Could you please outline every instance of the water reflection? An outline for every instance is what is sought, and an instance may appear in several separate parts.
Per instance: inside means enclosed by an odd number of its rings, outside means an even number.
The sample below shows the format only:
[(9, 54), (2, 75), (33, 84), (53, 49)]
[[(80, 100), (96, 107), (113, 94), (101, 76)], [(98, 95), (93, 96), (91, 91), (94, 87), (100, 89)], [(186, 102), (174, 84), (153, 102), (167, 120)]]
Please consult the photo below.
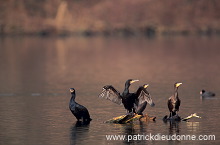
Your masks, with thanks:
[(194, 132), (194, 133), (199, 131), (200, 123), (201, 122), (186, 122), (187, 129), (190, 131)]
[(180, 121), (165, 120), (163, 120), (164, 124), (168, 125), (169, 124), (168, 130), (169, 134), (169, 135), (180, 134), (180, 130), (179, 125)]
[[(130, 124), (126, 125), (123, 125), (123, 129), (122, 134), (127, 135), (135, 135), (136, 134), (136, 130), (134, 128), (134, 124)], [(126, 144), (129, 142), (127, 141), (122, 141)], [(130, 143), (133, 143), (135, 141), (130, 141)]]
[(85, 124), (79, 121), (75, 121), (77, 122), (71, 126), (70, 131), (70, 145), (82, 144), (86, 144), (87, 142), (88, 137), (89, 139), (89, 129), (90, 123)]
[(149, 123), (149, 121), (139, 121), (140, 128), (140, 132), (141, 134), (145, 134), (147, 131), (147, 127)]
[[(14, 143), (21, 144), (36, 144), (36, 139), (41, 142), (37, 144), (81, 144), (91, 142), (97, 144), (101, 141), (106, 143), (105, 134), (145, 134), (150, 133), (155, 134), (159, 133), (170, 134), (188, 134), (193, 132), (198, 135), (203, 133), (219, 135), (219, 129), (215, 126), (220, 126), (219, 121), (220, 117), (219, 108), (220, 99), (216, 95), (216, 99), (206, 99), (200, 102), (199, 91), (204, 88), (208, 90), (213, 90), (216, 94), (220, 94), (219, 84), (220, 82), (220, 71), (218, 62), (220, 62), (220, 43), (219, 38), (215, 37), (209, 38), (187, 37), (163, 38), (148, 39), (144, 38), (100, 38), (96, 37), (88, 38), (33, 38), (5, 38), (0, 41), (0, 113), (1, 119), (0, 126), (1, 132), (0, 139), (2, 144)], [(167, 107), (166, 103), (168, 98), (173, 92), (173, 82), (180, 81), (184, 83), (179, 93), (181, 96), (181, 107), (180, 114), (186, 116), (195, 112), (201, 116), (200, 122), (191, 124), (185, 122), (174, 124), (169, 123), (165, 124), (159, 119), (155, 124), (142, 122), (140, 124), (116, 125), (101, 124), (108, 119), (122, 114), (126, 111), (122, 107), (102, 99), (97, 98), (103, 85), (112, 84), (121, 92), (124, 87), (123, 82), (129, 78), (137, 78), (141, 82), (130, 87), (132, 93), (138, 86), (147, 82), (151, 85), (151, 92), (156, 96), (154, 99), (156, 107), (148, 110), (150, 114), (154, 114), (157, 118), (162, 118)], [(68, 108), (69, 96), (66, 90), (73, 86), (77, 87), (80, 96), (77, 100), (89, 108), (94, 119), (90, 125), (86, 126), (82, 126), (72, 125), (73, 117)], [(189, 143), (196, 144), (200, 144), (201, 142), (194, 141)], [(113, 144), (117, 142), (108, 141)]]
[[(130, 141), (126, 140), (120, 141), (124, 144), (135, 144), (140, 143), (144, 144), (148, 142), (148, 140), (145, 140), (149, 137), (146, 138), (146, 134), (148, 137), (151, 132), (152, 134), (151, 130), (149, 130), (148, 126), (152, 125), (152, 126), (157, 122), (143, 121), (134, 121), (133, 123), (125, 124), (112, 124), (112, 128), (113, 126), (117, 132), (115, 135), (128, 135), (125, 137), (128, 137), (129, 134), (129, 136)], [(127, 139), (129, 138), (125, 138)], [(154, 124), (151, 124), (152, 123)]]
[(170, 124), (169, 129), (169, 135), (180, 134), (180, 130), (179, 125), (180, 122), (176, 121), (169, 121), (169, 126)]
[[(136, 124), (130, 123), (128, 124), (116, 124), (116, 125), (115, 127), (120, 130), (120, 135), (136, 135), (141, 132), (138, 132), (139, 129), (138, 129), (140, 126)], [(124, 145), (125, 144), (129, 144), (137, 142), (138, 141), (132, 140), (131, 139), (128, 143), (128, 140), (123, 140)]]

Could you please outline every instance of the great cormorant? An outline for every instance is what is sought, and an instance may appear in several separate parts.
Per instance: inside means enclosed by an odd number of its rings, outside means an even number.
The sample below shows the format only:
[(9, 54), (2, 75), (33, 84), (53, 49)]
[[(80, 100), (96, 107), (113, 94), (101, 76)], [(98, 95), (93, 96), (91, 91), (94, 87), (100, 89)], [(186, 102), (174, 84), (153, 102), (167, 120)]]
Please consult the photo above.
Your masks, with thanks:
[(145, 84), (142, 86), (140, 86), (136, 92), (136, 96), (137, 98), (135, 102), (135, 105), (136, 113), (140, 115), (143, 115), (143, 113), (142, 113), (145, 109), (147, 105), (148, 102), (151, 106), (152, 108), (155, 105), (152, 99), (150, 94), (147, 90), (147, 88), (149, 85), (150, 84)]
[(215, 95), (215, 93), (209, 91), (205, 91), (204, 88), (201, 92), (200, 90), (200, 96), (204, 98), (214, 97)]
[(70, 91), (72, 96), (69, 103), (69, 108), (72, 113), (77, 119), (77, 121), (90, 122), (92, 119), (91, 120), (90, 115), (86, 107), (83, 106), (75, 102), (75, 96), (76, 98), (75, 90), (74, 88), (70, 88)]
[(168, 100), (168, 106), (170, 113), (170, 117), (174, 116), (175, 115), (176, 115), (179, 110), (179, 108), (181, 101), (178, 96), (178, 87), (183, 83), (176, 82), (174, 85), (174, 95), (171, 96)]
[(115, 103), (119, 104), (119, 105), (123, 103), (124, 107), (128, 112), (129, 113), (135, 113), (134, 105), (136, 97), (135, 93), (130, 93), (129, 90), (130, 85), (135, 82), (140, 81), (138, 80), (130, 79), (125, 82), (125, 86), (124, 90), (122, 94), (120, 94), (120, 92), (115, 89), (112, 85), (108, 85), (104, 86), (102, 91), (99, 95), (98, 97), (106, 98), (106, 99), (110, 100)]

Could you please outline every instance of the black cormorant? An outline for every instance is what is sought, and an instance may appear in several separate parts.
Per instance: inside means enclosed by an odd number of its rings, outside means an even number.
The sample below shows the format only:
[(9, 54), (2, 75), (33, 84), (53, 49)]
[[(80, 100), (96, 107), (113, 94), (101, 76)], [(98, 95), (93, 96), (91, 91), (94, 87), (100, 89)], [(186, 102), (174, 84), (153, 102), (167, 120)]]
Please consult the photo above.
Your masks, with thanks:
[(123, 104), (125, 108), (126, 110), (127, 108), (128, 113), (135, 113), (134, 105), (136, 97), (135, 93), (130, 93), (129, 90), (130, 85), (135, 82), (140, 81), (138, 80), (130, 79), (125, 82), (125, 86), (124, 90), (122, 94), (120, 94), (120, 92), (116, 90), (113, 86), (109, 85), (104, 86), (102, 91), (99, 95), (99, 97), (105, 98), (112, 101), (113, 102), (119, 104), (119, 105), (123, 103)]
[(135, 102), (135, 105), (136, 113), (140, 115), (144, 115), (142, 113), (145, 109), (147, 105), (148, 102), (151, 106), (152, 108), (155, 105), (152, 99), (150, 94), (147, 90), (147, 88), (149, 85), (150, 84), (145, 84), (142, 86), (140, 86), (136, 92), (136, 96), (137, 98)]
[(204, 98), (214, 97), (215, 95), (215, 93), (209, 91), (205, 91), (204, 88), (201, 92), (200, 90), (200, 96)]
[(75, 102), (75, 96), (76, 98), (75, 90), (74, 88), (70, 88), (70, 91), (72, 96), (69, 103), (69, 108), (72, 113), (77, 119), (77, 121), (90, 122), (92, 119), (91, 120), (90, 115), (86, 107), (83, 106)]
[(170, 113), (170, 117), (171, 117), (177, 114), (178, 116), (177, 112), (179, 111), (179, 108), (181, 101), (178, 96), (178, 87), (183, 83), (179, 83), (177, 81), (174, 85), (174, 95), (171, 96), (168, 100), (168, 106)]

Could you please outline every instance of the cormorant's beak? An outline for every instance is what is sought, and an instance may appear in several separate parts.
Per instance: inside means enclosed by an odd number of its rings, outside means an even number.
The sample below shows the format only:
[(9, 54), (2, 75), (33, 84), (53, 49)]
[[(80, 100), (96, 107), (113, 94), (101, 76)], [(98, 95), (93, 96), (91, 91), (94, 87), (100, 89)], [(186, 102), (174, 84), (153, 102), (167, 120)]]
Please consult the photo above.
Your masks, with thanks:
[(70, 88), (70, 92), (73, 93), (74, 91), (74, 89)]
[(178, 86), (182, 85), (182, 83), (178, 83), (177, 82), (176, 87), (180, 87)]
[(143, 87), (146, 89), (149, 85), (150, 84), (145, 84)]
[(138, 81), (140, 80), (133, 80), (129, 83), (131, 84)]
[(201, 96), (203, 94), (201, 90), (200, 93)]

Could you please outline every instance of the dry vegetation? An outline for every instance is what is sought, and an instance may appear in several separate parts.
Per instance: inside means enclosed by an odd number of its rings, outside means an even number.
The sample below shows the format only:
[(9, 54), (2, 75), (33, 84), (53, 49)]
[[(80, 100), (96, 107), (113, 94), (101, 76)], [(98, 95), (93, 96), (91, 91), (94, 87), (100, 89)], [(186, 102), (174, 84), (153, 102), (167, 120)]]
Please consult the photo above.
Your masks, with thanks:
[(39, 34), (43, 35), (64, 34), (87, 34), (85, 35), (102, 34), (108, 35), (115, 34), (131, 35), (142, 34), (146, 35), (157, 34), (220, 34), (220, 0), (177, 0), (179, 1), (171, 0), (134, 0), (87, 0), (0, 0), (0, 35), (9, 34)]

